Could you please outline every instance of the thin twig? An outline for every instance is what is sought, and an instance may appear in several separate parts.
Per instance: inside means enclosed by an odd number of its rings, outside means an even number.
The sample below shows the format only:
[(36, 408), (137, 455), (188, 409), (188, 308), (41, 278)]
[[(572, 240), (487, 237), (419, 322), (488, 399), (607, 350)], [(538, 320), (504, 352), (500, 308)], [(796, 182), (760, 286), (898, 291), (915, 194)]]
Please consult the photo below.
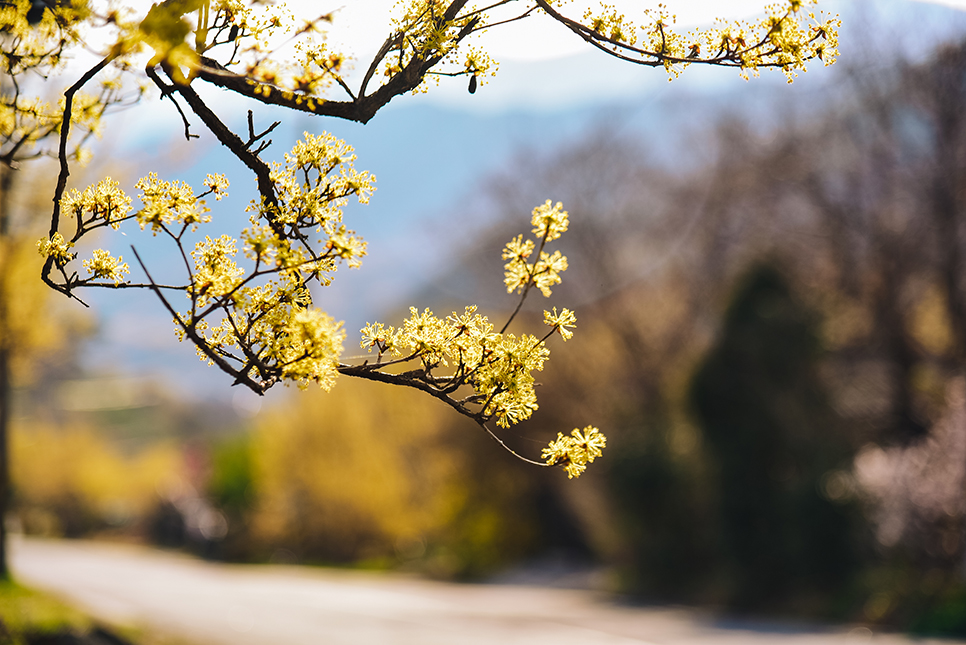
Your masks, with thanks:
[(164, 306), (182, 329), (187, 337), (214, 363), (224, 372), (235, 377), (237, 383), (244, 384), (257, 394), (264, 394), (263, 387), (244, 373), (240, 373), (220, 355), (213, 351), (206, 341), (199, 336), (193, 324), (185, 324), (178, 313), (169, 302), (156, 283), (133, 245), (131, 245), (132, 252), (148, 279), (151, 287)]
[(177, 110), (183, 121), (185, 138), (189, 141), (193, 138), (198, 138), (199, 135), (190, 134), (190, 124), (184, 112), (173, 96), (175, 86), (165, 84), (159, 76), (153, 65), (149, 65), (144, 68), (146, 73), (160, 90), (162, 99), (167, 98), (173, 103)]
[(489, 429), (484, 422), (478, 420), (478, 425), (493, 439), (508, 452), (517, 458), (529, 464), (544, 467), (549, 467), (555, 465), (553, 464), (532, 460), (521, 455), (505, 444), (503, 440)]

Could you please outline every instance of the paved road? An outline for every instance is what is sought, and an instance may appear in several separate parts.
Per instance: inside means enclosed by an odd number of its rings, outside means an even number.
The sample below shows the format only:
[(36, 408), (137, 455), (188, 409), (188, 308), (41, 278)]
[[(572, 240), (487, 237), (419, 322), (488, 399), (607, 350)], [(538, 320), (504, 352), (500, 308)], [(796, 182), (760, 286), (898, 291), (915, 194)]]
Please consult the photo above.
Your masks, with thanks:
[(895, 635), (874, 634), (862, 628), (827, 631), (758, 628), (748, 625), (725, 625), (684, 610), (620, 606), (593, 592), (509, 585), (465, 585), (428, 581), (409, 576), (271, 565), (255, 566), (215, 564), (144, 548), (77, 541), (51, 541), (16, 538), (11, 543), (11, 567), (20, 581), (56, 593), (105, 621), (153, 626), (170, 634), (213, 645), (587, 645), (803, 645), (869, 643), (897, 645), (913, 642)]

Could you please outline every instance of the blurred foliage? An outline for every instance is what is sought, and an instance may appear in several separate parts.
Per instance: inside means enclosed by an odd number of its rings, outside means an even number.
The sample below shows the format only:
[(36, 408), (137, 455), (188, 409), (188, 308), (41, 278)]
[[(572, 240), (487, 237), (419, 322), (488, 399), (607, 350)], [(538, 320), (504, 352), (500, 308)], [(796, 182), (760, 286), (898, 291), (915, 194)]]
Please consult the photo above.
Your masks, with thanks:
[(36, 643), (111, 643), (117, 645), (133, 644), (142, 645), (192, 645), (188, 640), (159, 632), (157, 628), (145, 629), (136, 626), (106, 627), (96, 624), (89, 616), (46, 593), (8, 581), (0, 581), (0, 643), (7, 645), (30, 645)]
[(175, 445), (159, 443), (130, 454), (124, 454), (113, 441), (92, 429), (81, 427), (48, 427), (15, 423), (11, 432), (12, 478), (14, 493), (14, 509), (25, 532), (38, 535), (76, 537), (96, 532), (132, 528), (156, 506), (166, 485), (182, 476), (184, 471), (180, 452)]
[(825, 480), (851, 468), (851, 458), (845, 425), (831, 407), (818, 373), (821, 350), (816, 334), (817, 316), (794, 299), (784, 277), (773, 267), (759, 265), (743, 279), (725, 316), (721, 335), (699, 367), (693, 381), (692, 400), (716, 471), (714, 479), (718, 496), (720, 565), (727, 573), (727, 600), (745, 609), (790, 608), (818, 602), (811, 612), (821, 611), (828, 598), (847, 585), (858, 565), (859, 557), (850, 535), (854, 504), (827, 494)]
[(688, 446), (688, 455), (676, 454), (668, 439), (670, 435), (668, 424), (659, 425), (651, 418), (631, 430), (625, 438), (610, 468), (610, 483), (622, 520), (627, 548), (621, 567), (623, 587), (653, 600), (720, 603), (723, 596), (722, 585), (715, 575), (716, 535), (714, 528), (714, 488), (702, 455), (696, 456), (693, 446)]
[(41, 161), (32, 172), (17, 171), (3, 166), (0, 170), (0, 303), (0, 344), (8, 356), (14, 386), (28, 384), (35, 380), (38, 360), (58, 358), (55, 354), (62, 349), (68, 337), (74, 334), (84, 335), (85, 322), (75, 309), (64, 306), (37, 277), (44, 261), (37, 253), (36, 238), (48, 225), (43, 218), (33, 217), (36, 213), (45, 211), (49, 202), (41, 196), (51, 190), (54, 182), (52, 162)]
[(406, 562), (440, 576), (472, 575), (519, 557), (533, 549), (539, 531), (534, 522), (535, 488), (531, 475), (515, 466), (482, 472), (476, 457), (482, 451), (500, 452), (474, 425), (450, 426), (446, 409), (414, 392), (351, 382), (340, 382), (337, 397), (310, 392), (293, 395), (287, 403), (259, 416), (249, 440), (226, 443), (215, 450), (210, 488), (214, 498), (249, 525), (252, 555), (283, 557), (288, 553), (300, 560), (334, 563), (362, 562), (375, 567)]
[[(737, 97), (707, 105), (688, 96), (664, 109), (715, 125), (670, 143), (654, 130), (637, 139), (630, 124), (616, 120), (566, 150), (526, 153), (489, 179), (476, 208), (501, 213), (507, 222), (475, 237), (466, 272), (442, 278), (433, 291), (487, 290), (477, 277), (496, 269), (487, 254), (510, 229), (511, 218), (543, 195), (559, 196), (571, 213), (572, 235), (563, 248), (579, 278), (561, 286), (559, 296), (575, 306), (581, 332), (556, 357), (559, 373), (542, 375), (541, 410), (525, 430), (532, 438), (552, 433), (561, 420), (592, 414), (608, 434), (611, 453), (585, 487), (560, 492), (561, 503), (573, 511), (595, 557), (617, 570), (624, 588), (656, 600), (706, 602), (754, 611), (833, 616), (948, 634), (963, 634), (955, 615), (964, 582), (962, 565), (966, 552), (966, 386), (963, 382), (966, 331), (966, 43), (938, 45), (932, 57), (913, 62), (892, 59), (877, 47), (861, 48), (836, 84), (811, 89), (829, 108), (821, 111), (806, 109), (814, 100), (750, 106)], [(696, 150), (686, 169), (665, 151)]]
[(68, 630), (86, 631), (91, 625), (90, 620), (80, 612), (47, 595), (25, 587), (10, 581), (0, 581), (0, 642), (16, 645), (23, 645), (25, 636), (29, 635), (58, 633)]
[(207, 485), (208, 491), (213, 501), (221, 508), (235, 515), (239, 515), (249, 510), (255, 501), (252, 444), (246, 435), (232, 437), (217, 444), (212, 452), (211, 472)]
[(31, 382), (35, 376), (35, 364), (37, 360), (48, 356), (61, 346), (71, 327), (47, 312), (54, 312), (55, 307), (48, 288), (35, 278), (44, 260), (36, 253), (36, 242), (29, 238), (12, 238), (8, 236), (0, 236), (0, 295), (3, 299), (5, 308), (2, 332), (6, 343), (11, 349), (10, 355), (12, 382), (20, 384)]
[[(299, 397), (290, 405), (259, 420), (253, 440), (254, 465), (259, 489), (259, 506), (255, 521), (258, 533), (268, 540), (291, 537), (294, 545), (328, 554), (333, 561), (348, 561), (386, 550), (382, 540), (393, 538), (412, 539), (436, 527), (443, 512), (454, 505), (456, 492), (448, 486), (456, 466), (451, 456), (432, 450), (432, 440), (439, 430), (438, 413), (444, 412), (429, 403), (421, 406), (413, 400), (409, 404), (383, 407), (347, 384), (336, 397)], [(387, 391), (378, 393), (390, 398), (399, 397)]]

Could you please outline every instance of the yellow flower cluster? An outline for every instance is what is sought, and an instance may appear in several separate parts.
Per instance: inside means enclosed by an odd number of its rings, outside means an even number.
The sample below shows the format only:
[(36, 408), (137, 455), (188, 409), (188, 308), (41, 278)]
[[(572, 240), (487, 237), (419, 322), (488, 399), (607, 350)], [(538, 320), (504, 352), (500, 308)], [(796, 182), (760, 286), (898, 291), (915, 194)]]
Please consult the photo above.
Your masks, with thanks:
[(61, 199), (61, 208), (63, 213), (76, 219), (80, 222), (90, 223), (98, 220), (110, 226), (116, 230), (132, 210), (131, 205), (132, 200), (119, 188), (119, 183), (110, 177), (106, 177), (95, 185), (89, 186), (82, 192), (72, 189)]
[[(192, 309), (176, 320), (181, 338), (192, 324), (204, 342), (198, 356), (211, 363), (213, 354), (245, 365), (249, 376), (265, 384), (284, 379), (305, 388), (311, 381), (328, 390), (334, 382), (345, 333), (340, 323), (314, 307), (306, 283), (311, 280), (329, 284), (340, 260), (352, 267), (360, 265), (366, 244), (342, 223), (342, 209), (351, 195), (366, 203), (373, 190), (374, 178), (367, 172), (357, 172), (351, 164), (355, 159), (352, 148), (330, 134), (305, 134), (304, 140), (297, 142), (282, 164), (274, 164), (271, 173), (276, 200), (250, 204), (251, 226), (241, 232), (244, 255), (254, 262), (254, 269), (248, 276), (235, 262), (236, 240), (228, 236), (200, 241), (192, 253), (196, 265), (187, 293), (194, 298)], [(221, 176), (209, 176), (204, 184), (218, 197), (227, 190), (227, 182)], [(221, 323), (212, 327), (203, 319), (217, 309), (223, 312)], [(251, 282), (258, 277), (276, 275), (261, 285)]]
[(551, 327), (560, 334), (564, 342), (572, 338), (573, 334), (572, 328), (576, 326), (576, 315), (570, 310), (565, 308), (558, 314), (555, 306), (552, 312), (544, 311), (544, 323)]
[(9, 0), (0, 5), (0, 31), (8, 41), (14, 55), (8, 55), (4, 61), (4, 72), (14, 77), (40, 66), (50, 67), (59, 63), (64, 52), (65, 42), (77, 42), (80, 22), (91, 15), (86, 2), (52, 3), (46, 6), (35, 23), (30, 20), (33, 2), (29, 0)]
[[(228, 314), (217, 327), (210, 327), (204, 319), (196, 322), (196, 330), (203, 339), (205, 346), (219, 356), (230, 356), (232, 347), (242, 348), (251, 365), (252, 377), (271, 382), (275, 379), (288, 379), (304, 389), (312, 381), (327, 390), (333, 385), (345, 335), (342, 326), (322, 311), (312, 307), (310, 295), (294, 275), (290, 273), (281, 278), (257, 287), (240, 287), (235, 290), (228, 305), (223, 308)], [(190, 314), (184, 314), (175, 320), (180, 339), (184, 340), (184, 329), (191, 324)], [(211, 357), (199, 346), (198, 357), (211, 363)]]
[(542, 371), (544, 363), (549, 357), (549, 351), (544, 342), (530, 335), (525, 334), (518, 337), (509, 333), (499, 335), (493, 345), (483, 347), (486, 357), (477, 368), (477, 372), (470, 380), (479, 396), (485, 397), (484, 414), (495, 417), (499, 426), (508, 427), (530, 417), (538, 407), (532, 371)]
[(331, 281), (331, 275), (337, 268), (334, 259), (328, 255), (313, 259), (312, 251), (280, 235), (270, 225), (257, 223), (243, 230), (241, 237), (245, 244), (244, 249), (245, 255), (256, 262), (256, 271), (268, 266), (268, 271), (293, 272), (299, 275), (304, 275), (306, 280), (314, 277), (326, 287)]
[(196, 299), (198, 307), (205, 307), (210, 300), (216, 299), (229, 293), (239, 286), (244, 272), (232, 259), (236, 253), (236, 242), (231, 236), (224, 235), (214, 240), (207, 236), (196, 244), (195, 248), (191, 253), (195, 266), (192, 282), (188, 290), (189, 296)]
[[(173, 224), (181, 226), (181, 232), (188, 227), (196, 228), (197, 224), (210, 221), (205, 201), (195, 194), (189, 185), (183, 182), (167, 182), (159, 180), (155, 172), (137, 182), (136, 187), (142, 190), (140, 197), (145, 207), (132, 215), (132, 199), (124, 193), (117, 181), (107, 177), (81, 191), (74, 189), (67, 191), (60, 201), (61, 212), (78, 220), (78, 233), (76, 239), (98, 227), (109, 226), (117, 230), (122, 222), (134, 217), (143, 229), (150, 225), (154, 234), (163, 230), (176, 239), (179, 234), (168, 227)], [(198, 294), (204, 299), (212, 297), (224, 288), (224, 278), (214, 266), (220, 253), (227, 254), (227, 247), (218, 252), (216, 243), (209, 240), (197, 246), (192, 254), (198, 263), (195, 283), (187, 291)], [(117, 285), (125, 281), (124, 274), (130, 274), (128, 265), (119, 258), (115, 259), (107, 251), (99, 249), (93, 252), (93, 257), (82, 262), (93, 280), (104, 278), (111, 280)], [(73, 246), (58, 233), (50, 240), (45, 238), (37, 242), (42, 254), (54, 256), (60, 264), (65, 264), (75, 256), (66, 250)], [(217, 200), (227, 195), (228, 182), (223, 175), (208, 175), (204, 182), (208, 190), (204, 195), (214, 193)], [(234, 253), (233, 240), (229, 255)]]
[(690, 63), (699, 62), (738, 66), (745, 77), (757, 73), (761, 67), (777, 67), (785, 73), (790, 83), (798, 71), (805, 71), (807, 61), (817, 58), (830, 66), (837, 57), (839, 19), (804, 10), (805, 6), (816, 4), (818, 0), (785, 0), (766, 6), (766, 16), (759, 21), (746, 23), (720, 20), (711, 28), (680, 33), (674, 30), (675, 17), (662, 4), (655, 10), (644, 10), (641, 26), (636, 26), (612, 6), (604, 4), (599, 11), (587, 11), (583, 17), (584, 23), (601, 46), (617, 54), (637, 56), (641, 61), (662, 64), (672, 77), (677, 77)]
[(561, 203), (552, 206), (548, 199), (544, 204), (534, 209), (532, 215), (533, 232), (537, 237), (540, 246), (537, 260), (532, 263), (527, 262), (537, 247), (533, 240), (524, 240), (521, 234), (505, 245), (502, 258), (509, 261), (504, 265), (505, 273), (504, 281), (508, 293), (525, 290), (530, 286), (536, 286), (546, 298), (551, 295), (551, 287), (561, 282), (560, 274), (568, 268), (568, 259), (556, 250), (552, 255), (542, 250), (547, 242), (558, 239), (569, 226), (568, 213), (562, 209)]
[[(127, 53), (136, 53), (146, 46), (153, 50), (152, 67), (164, 61), (175, 83), (190, 84), (206, 62), (202, 57), (211, 56), (213, 50), (224, 52), (223, 63), (248, 79), (256, 96), (282, 95), (288, 103), (316, 105), (312, 96), (318, 96), (334, 83), (345, 86), (341, 74), (345, 55), (331, 50), (326, 43), (317, 38), (320, 24), (331, 21), (331, 14), (325, 14), (310, 20), (298, 19), (284, 3), (246, 2), (239, 0), (213, 0), (209, 2), (156, 2), (142, 19), (129, 22), (118, 19), (111, 22), (119, 27), (118, 41)], [(295, 54), (289, 60), (277, 55), (280, 49), (289, 48)]]
[(549, 446), (543, 450), (542, 456), (548, 465), (562, 465), (568, 474), (568, 478), (576, 478), (586, 470), (587, 465), (602, 455), (602, 450), (606, 445), (606, 438), (595, 426), (587, 426), (582, 430), (574, 429), (569, 437), (559, 433), (557, 439), (550, 442)]
[(345, 335), (342, 324), (336, 322), (328, 315), (316, 308), (296, 310), (289, 319), (281, 335), (285, 342), (278, 348), (277, 355), (282, 368), (282, 376), (297, 382), (303, 389), (311, 380), (327, 391), (331, 388), (337, 375), (338, 360), (342, 350), (342, 345)]
[(264, 203), (249, 208), (257, 212), (257, 218), (286, 225), (291, 237), (304, 243), (309, 242), (305, 234), (313, 229), (323, 236), (316, 240), (330, 252), (329, 256), (345, 260), (350, 267), (359, 266), (366, 247), (365, 242), (342, 224), (342, 208), (347, 204), (349, 196), (354, 196), (362, 203), (367, 203), (372, 192), (375, 179), (368, 171), (356, 171), (352, 165), (356, 158), (351, 147), (327, 132), (317, 136), (306, 131), (304, 140), (296, 143), (291, 152), (285, 155), (285, 164), (273, 164), (271, 175), (278, 196), (277, 204)]
[[(87, 1), (42, 3), (29, 0), (8, 0), (0, 4), (0, 31), (2, 35), (1, 57), (4, 81), (0, 90), (0, 154), (8, 162), (39, 157), (37, 148), (59, 135), (64, 115), (64, 99), (53, 105), (35, 96), (26, 96), (36, 79), (44, 79), (61, 68), (65, 56), (72, 46), (79, 43), (81, 30), (89, 26), (91, 14)], [(73, 137), (65, 151), (67, 158), (83, 164), (90, 156), (89, 150), (81, 145), (89, 134), (98, 134), (105, 105), (117, 101), (118, 89), (103, 81), (100, 94), (74, 94), (70, 118)], [(49, 154), (56, 150), (56, 145), (50, 145), (39, 154)]]
[(59, 122), (60, 114), (52, 110), (50, 105), (37, 98), (16, 97), (12, 102), (0, 101), (0, 137), (6, 140), (15, 141), (24, 141), (23, 145), (29, 145), (49, 134), (51, 126)]
[(229, 183), (226, 177), (222, 174), (212, 174), (208, 173), (203, 183), (209, 190), (201, 195), (214, 194), (216, 201), (220, 201), (224, 198), (228, 196), (228, 191)]
[(528, 418), (538, 407), (534, 390), (533, 370), (540, 371), (550, 352), (543, 341), (531, 335), (516, 336), (509, 333), (497, 333), (486, 317), (476, 313), (476, 306), (469, 306), (460, 314), (454, 312), (446, 319), (438, 318), (429, 309), (419, 312), (414, 306), (400, 329), (378, 323), (367, 324), (362, 330), (362, 347), (370, 351), (375, 348), (381, 358), (384, 352), (396, 357), (419, 358), (427, 375), (438, 367), (451, 367), (451, 375), (435, 378), (453, 388), (468, 384), (474, 391), (473, 401), (480, 404), (482, 417), (495, 419), (499, 426), (506, 427)]
[[(142, 230), (150, 225), (153, 235), (173, 224), (196, 229), (198, 223), (208, 223), (211, 217), (205, 214), (209, 212), (204, 200), (197, 197), (191, 187), (185, 182), (178, 181), (168, 182), (159, 179), (157, 173), (151, 172), (148, 176), (139, 180), (135, 185), (141, 192), (140, 199), (145, 206), (135, 216)], [(221, 177), (223, 184), (227, 188), (227, 180)]]
[(56, 263), (60, 265), (64, 265), (72, 260), (77, 255), (69, 250), (75, 245), (66, 241), (62, 234), (56, 232), (49, 238), (41, 238), (37, 243), (39, 254), (45, 257), (53, 257)]
[[(637, 28), (627, 20), (623, 14), (618, 13), (614, 6), (602, 3), (598, 13), (588, 9), (583, 17), (593, 31), (605, 35), (611, 40), (625, 43), (634, 46), (637, 41)], [(662, 6), (654, 23), (662, 22), (667, 18)], [(645, 15), (650, 16), (653, 10), (644, 10)]]
[[(469, 306), (461, 313), (454, 312), (443, 320), (427, 308), (421, 312), (414, 307), (398, 329), (378, 322), (368, 324), (361, 330), (363, 350), (378, 352), (375, 364), (363, 366), (371, 370), (395, 364), (418, 360), (422, 367), (411, 375), (446, 396), (466, 385), (473, 393), (454, 403), (463, 411), (466, 405), (478, 405), (480, 410), (472, 415), (481, 424), (491, 420), (504, 428), (528, 418), (538, 409), (533, 372), (542, 370), (550, 354), (545, 342), (552, 333), (559, 333), (564, 341), (572, 337), (577, 318), (570, 309), (544, 311), (544, 321), (552, 330), (542, 339), (529, 334), (516, 335), (505, 331), (515, 315), (497, 332), (486, 316), (479, 315), (475, 306)], [(511, 260), (507, 265), (507, 284), (523, 292), (521, 303), (530, 289), (535, 286), (549, 296), (549, 286), (560, 282), (559, 273), (566, 268), (566, 259), (557, 252), (551, 255), (543, 251), (545, 244), (558, 239), (569, 227), (568, 215), (560, 203), (554, 205), (549, 200), (532, 211), (532, 231), (539, 241), (538, 260), (531, 264), (528, 259), (538, 247), (533, 240), (522, 241), (522, 234), (507, 244), (503, 258)], [(446, 368), (446, 375), (436, 374), (438, 368)], [(384, 364), (384, 355), (391, 359)]]
[(105, 278), (112, 280), (116, 284), (121, 284), (124, 280), (124, 274), (130, 274), (129, 266), (123, 262), (123, 257), (113, 258), (108, 251), (100, 249), (95, 249), (92, 254), (92, 258), (83, 261), (83, 265), (88, 271), (94, 279)]
[[(193, 245), (187, 283), (177, 287), (192, 301), (188, 312), (174, 313), (177, 333), (182, 340), (190, 335), (202, 360), (236, 370), (265, 389), (282, 379), (304, 387), (312, 381), (327, 389), (334, 381), (345, 334), (340, 324), (313, 306), (307, 283), (329, 284), (340, 261), (354, 268), (365, 254), (365, 242), (342, 224), (342, 209), (351, 195), (366, 203), (373, 190), (374, 176), (356, 171), (351, 164), (356, 159), (351, 148), (330, 134), (306, 134), (285, 157), (285, 164), (274, 164), (271, 171), (275, 199), (249, 205), (251, 225), (240, 233), (244, 254), (255, 266), (248, 272), (236, 262), (239, 243), (233, 236), (205, 237)], [(212, 220), (203, 197), (211, 195), (218, 201), (226, 196), (230, 184), (223, 175), (209, 174), (204, 180), (205, 191), (197, 194), (187, 182), (163, 180), (154, 172), (136, 182), (143, 208), (132, 213), (131, 200), (110, 177), (82, 191), (72, 190), (60, 200), (64, 213), (80, 219), (82, 234), (95, 226), (117, 226), (125, 219), (135, 219), (142, 228), (166, 235), (184, 252), (184, 233)], [(84, 264), (92, 280), (107, 279), (120, 286), (130, 267), (100, 248)], [(71, 244), (58, 233), (37, 243), (41, 253), (64, 265), (72, 260)]]
[[(265, 94), (272, 93), (267, 86), (277, 87), (288, 100), (304, 100), (308, 97), (319, 97), (334, 84), (343, 85), (342, 70), (347, 57), (341, 52), (332, 50), (330, 45), (316, 37), (320, 23), (331, 22), (331, 14), (324, 14), (312, 20), (296, 19), (284, 4), (258, 6), (261, 2), (233, 8), (233, 26), (238, 25), (237, 33), (241, 35), (229, 44), (237, 48), (236, 60), (247, 60), (245, 76), (267, 85), (260, 91)], [(283, 62), (272, 56), (281, 34), (289, 34), (289, 41), (294, 40), (294, 61)], [(216, 18), (214, 24), (219, 27), (227, 23), (219, 23)], [(316, 104), (308, 98), (309, 106)]]
[(346, 56), (340, 52), (331, 50), (329, 43), (323, 42), (300, 42), (295, 45), (296, 52), (300, 55), (298, 66), (292, 69), (290, 89), (300, 95), (313, 96), (321, 96), (334, 84), (342, 80), (341, 72), (346, 61)]
[[(396, 8), (400, 15), (391, 23), (396, 36), (389, 55), (385, 58), (384, 71), (385, 76), (395, 76), (415, 60), (439, 59), (439, 70), (430, 73), (438, 80), (440, 76), (470, 75), (479, 79), (495, 75), (498, 66), (485, 51), (470, 46), (466, 47), (465, 54), (461, 55), (461, 43), (460, 32), (486, 21), (486, 13), (471, 10), (451, 20), (443, 18), (449, 6), (437, 0), (405, 0), (397, 3)], [(413, 91), (418, 92), (426, 91), (426, 86), (424, 81)]]

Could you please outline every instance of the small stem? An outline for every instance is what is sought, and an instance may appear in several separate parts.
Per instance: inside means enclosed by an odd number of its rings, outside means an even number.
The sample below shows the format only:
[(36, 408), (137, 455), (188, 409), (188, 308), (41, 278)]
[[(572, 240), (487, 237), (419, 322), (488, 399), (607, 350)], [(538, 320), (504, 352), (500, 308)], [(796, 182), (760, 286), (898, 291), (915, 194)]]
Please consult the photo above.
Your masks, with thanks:
[(264, 388), (257, 382), (235, 368), (209, 346), (205, 339), (199, 336), (193, 324), (185, 324), (178, 313), (169, 302), (153, 279), (146, 266), (132, 244), (131, 248), (141, 268), (145, 272), (152, 289), (161, 301), (164, 306), (177, 322), (184, 332), (201, 351), (224, 372), (235, 377), (236, 383), (244, 384), (257, 394), (264, 394)]
[(535, 465), (543, 467), (549, 467), (553, 465), (548, 463), (532, 460), (521, 455), (506, 445), (504, 441), (486, 426), (485, 422), (477, 420), (477, 424), (494, 440), (503, 448), (512, 455), (521, 460), (532, 465)]

